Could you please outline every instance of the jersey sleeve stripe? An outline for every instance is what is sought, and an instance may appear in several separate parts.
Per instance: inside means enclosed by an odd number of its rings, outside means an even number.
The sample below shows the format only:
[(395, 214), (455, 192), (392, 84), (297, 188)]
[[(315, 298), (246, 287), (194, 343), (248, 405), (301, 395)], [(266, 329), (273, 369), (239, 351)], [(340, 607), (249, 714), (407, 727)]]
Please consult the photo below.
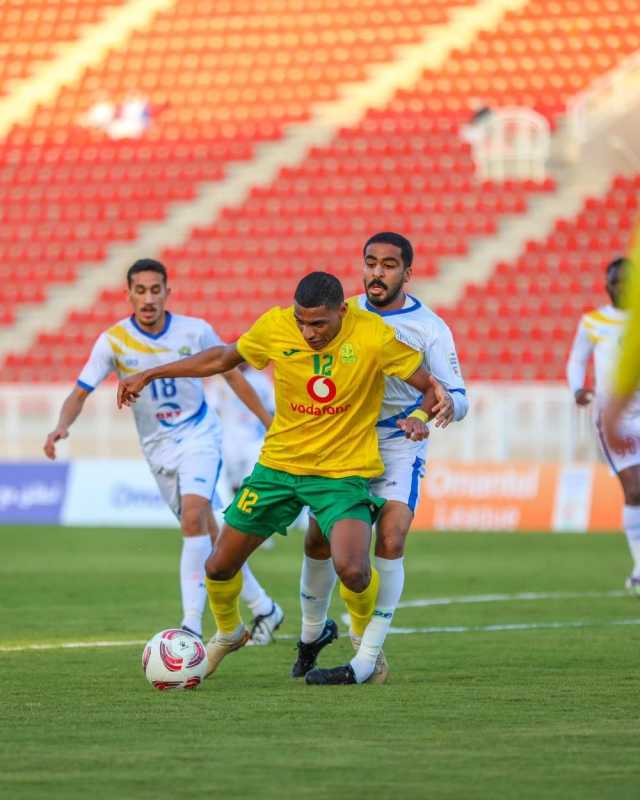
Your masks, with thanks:
[(600, 311), (593, 311), (585, 314), (585, 322), (595, 322), (608, 325), (620, 326), (623, 325), (623, 321), (618, 319), (613, 319), (608, 317)]
[(95, 387), (92, 386), (80, 380), (77, 380), (76, 383), (79, 387), (88, 392), (93, 392), (95, 388)]
[(120, 359), (115, 359), (115, 366), (122, 372), (126, 374), (136, 374), (139, 370), (127, 367)]
[(166, 347), (154, 347), (140, 342), (125, 329), (120, 325), (115, 325), (107, 331), (107, 336), (114, 338), (126, 347), (137, 352), (152, 354), (170, 352)]
[(420, 407), (422, 403), (423, 398), (421, 395), (415, 403), (397, 414), (382, 420), (378, 420), (375, 427), (396, 428), (396, 424), (398, 420), (407, 418), (412, 412)]

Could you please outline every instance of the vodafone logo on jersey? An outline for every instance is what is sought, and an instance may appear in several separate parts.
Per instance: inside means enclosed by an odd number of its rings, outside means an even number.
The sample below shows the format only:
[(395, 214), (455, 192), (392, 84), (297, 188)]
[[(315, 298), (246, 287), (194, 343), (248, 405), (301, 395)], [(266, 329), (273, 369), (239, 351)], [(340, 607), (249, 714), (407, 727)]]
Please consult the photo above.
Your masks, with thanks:
[(306, 386), (309, 396), (316, 402), (324, 404), (332, 401), (335, 397), (337, 393), (337, 388), (333, 381), (328, 377), (316, 375), (309, 379)]

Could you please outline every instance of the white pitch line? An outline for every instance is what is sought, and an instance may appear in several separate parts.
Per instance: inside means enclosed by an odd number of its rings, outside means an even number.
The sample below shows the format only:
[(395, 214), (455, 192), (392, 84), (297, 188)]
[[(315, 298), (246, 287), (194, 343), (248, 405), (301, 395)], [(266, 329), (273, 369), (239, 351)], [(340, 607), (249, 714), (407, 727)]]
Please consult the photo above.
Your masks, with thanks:
[[(595, 627), (626, 626), (640, 625), (640, 618), (617, 620), (595, 621), (588, 620), (538, 623), (512, 623), (477, 626), (440, 626), (418, 627), (393, 627), (389, 629), (390, 634), (399, 635), (422, 634), (422, 635), (474, 633), (555, 629), (577, 629)], [(136, 646), (145, 644), (146, 640), (127, 640), (123, 641), (111, 641), (75, 642), (21, 645), (4, 647), (0, 646), (0, 653), (5, 653), (31, 651), (44, 651), (66, 649), (83, 649), (111, 647)], [(291, 634), (285, 634), (276, 637), (280, 640), (297, 640), (297, 635)], [(347, 633), (340, 636), (346, 637)]]
[(125, 640), (123, 641), (96, 641), (74, 642), (50, 643), (9, 646), (0, 646), (0, 652), (40, 651), (63, 649), (82, 649), (98, 647), (99, 648), (141, 645), (145, 644), (147, 640)]
[(601, 592), (526, 592), (511, 594), (496, 594), (474, 595), (419, 599), (400, 602), (396, 608), (408, 608), (451, 605), (458, 604), (488, 603), (493, 602), (538, 600), (555, 599), (597, 598), (604, 597), (621, 597), (629, 594), (623, 590), (612, 590)]
[[(615, 597), (627, 596), (624, 590), (611, 590), (602, 592), (526, 592), (511, 594), (499, 594), (473, 595), (419, 599), (401, 602), (397, 608), (412, 608), (461, 604), (556, 599)], [(512, 630), (531, 630), (545, 628), (569, 628), (584, 627), (601, 624), (609, 625), (640, 624), (640, 620), (626, 620), (602, 623), (582, 622), (564, 622), (514, 624), (485, 626), (437, 626), (410, 628), (392, 627), (389, 633), (400, 634), (421, 633), (423, 634), (446, 633), (485, 632)], [(44, 651), (62, 649), (86, 649), (91, 648), (132, 646), (145, 644), (145, 640), (125, 640), (123, 641), (95, 641), (52, 643), (6, 646), (0, 646), (0, 652)], [(278, 639), (297, 639), (295, 635), (280, 635)], [(345, 624), (349, 624), (349, 617), (345, 614), (342, 618)]]
[(618, 620), (609, 620), (600, 622), (588, 620), (578, 621), (535, 623), (514, 623), (479, 626), (439, 626), (408, 628), (402, 628), (392, 627), (388, 633), (407, 635), (407, 634), (436, 634), (489, 632), (538, 630), (549, 629), (575, 629), (597, 627), (640, 625), (640, 618)]

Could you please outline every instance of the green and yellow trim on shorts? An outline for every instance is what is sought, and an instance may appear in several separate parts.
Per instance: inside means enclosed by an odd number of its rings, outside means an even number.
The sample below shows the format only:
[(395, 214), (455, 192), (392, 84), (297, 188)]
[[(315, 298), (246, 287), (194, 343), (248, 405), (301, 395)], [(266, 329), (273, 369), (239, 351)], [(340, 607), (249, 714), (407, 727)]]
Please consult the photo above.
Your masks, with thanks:
[(385, 501), (371, 494), (368, 487), (368, 479), (355, 476), (340, 478), (327, 478), (319, 476), (297, 475), (267, 467), (258, 463), (248, 477), (244, 480), (232, 502), (225, 511), (224, 518), (228, 524), (242, 532), (267, 538), (274, 532), (286, 535), (287, 529), (295, 520), (304, 506), (309, 506), (315, 517), (324, 536), (328, 538), (335, 523), (342, 519), (358, 519), (370, 524), (374, 523)]

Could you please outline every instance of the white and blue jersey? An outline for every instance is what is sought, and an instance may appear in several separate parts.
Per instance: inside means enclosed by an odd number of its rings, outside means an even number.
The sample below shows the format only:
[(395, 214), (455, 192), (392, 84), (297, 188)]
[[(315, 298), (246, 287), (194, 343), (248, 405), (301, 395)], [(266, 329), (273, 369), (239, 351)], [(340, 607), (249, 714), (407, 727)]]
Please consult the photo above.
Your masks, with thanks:
[[(199, 378), (171, 378), (155, 380), (143, 389), (132, 409), (143, 451), (165, 499), (179, 517), (181, 494), (195, 494), (213, 499), (221, 464), (221, 424), (216, 412), (206, 403), (203, 380)], [(139, 327), (133, 316), (119, 321), (99, 336), (77, 382), (86, 391), (92, 391), (112, 372), (123, 378), (147, 369), (186, 357), (223, 343), (209, 324), (201, 319), (167, 313), (164, 328), (158, 334), (150, 334)]]
[[(396, 500), (407, 504), (413, 512), (418, 502), (426, 455), (427, 441), (411, 442), (397, 426), (397, 421), (408, 416), (421, 405), (423, 397), (419, 391), (400, 379), (385, 376), (385, 392), (380, 415), (376, 425), (380, 451), (385, 467), (384, 474), (370, 482), (372, 492), (388, 500)], [(360, 307), (380, 316), (400, 333), (403, 341), (424, 354), (423, 365), (450, 393), (453, 403), (454, 421), (462, 420), (468, 411), (468, 400), (451, 331), (444, 321), (415, 297), (407, 295), (403, 308), (386, 311), (369, 303), (365, 294), (354, 299)]]

